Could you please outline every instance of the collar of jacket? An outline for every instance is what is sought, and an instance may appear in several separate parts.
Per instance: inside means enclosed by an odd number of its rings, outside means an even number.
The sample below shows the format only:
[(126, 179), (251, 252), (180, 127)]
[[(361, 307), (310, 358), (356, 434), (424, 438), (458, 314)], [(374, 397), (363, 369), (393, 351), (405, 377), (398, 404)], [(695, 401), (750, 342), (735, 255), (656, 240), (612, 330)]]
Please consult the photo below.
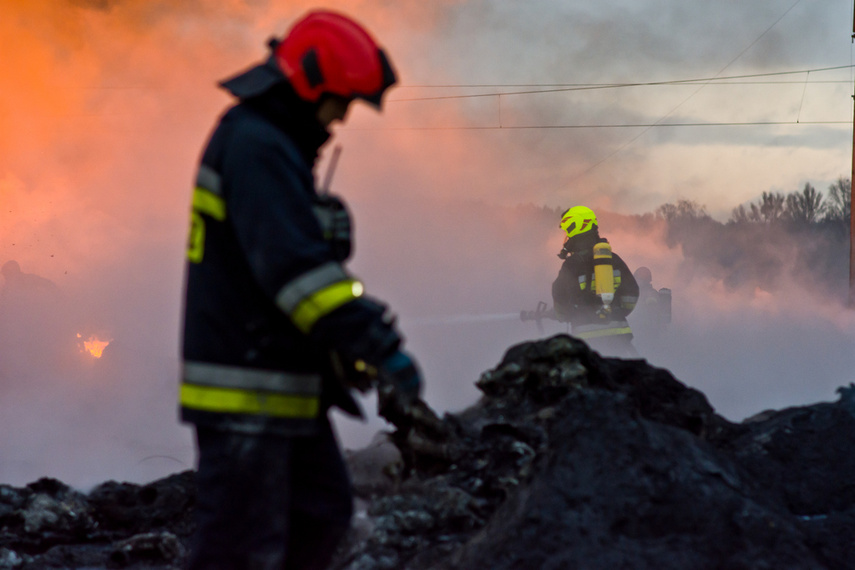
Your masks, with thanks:
[(607, 242), (608, 240), (599, 236), (598, 233), (592, 235), (590, 231), (589, 233), (579, 235), (574, 241), (571, 237), (571, 243), (566, 243), (564, 248), (571, 256), (592, 255), (593, 253), (592, 248), (598, 243)]
[(286, 82), (280, 82), (258, 95), (241, 100), (241, 104), (246, 106), (265, 118), (292, 138), (308, 164), (312, 166), (317, 159), (320, 147), (331, 137), (330, 133), (317, 119), (317, 105), (303, 100), (297, 96), (292, 87)]

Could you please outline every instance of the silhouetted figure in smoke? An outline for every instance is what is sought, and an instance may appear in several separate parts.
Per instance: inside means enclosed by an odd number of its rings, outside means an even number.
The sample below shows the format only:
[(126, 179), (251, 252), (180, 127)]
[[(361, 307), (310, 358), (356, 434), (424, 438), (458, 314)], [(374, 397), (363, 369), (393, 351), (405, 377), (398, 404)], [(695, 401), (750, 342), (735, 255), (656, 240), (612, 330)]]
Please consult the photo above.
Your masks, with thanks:
[(584, 340), (595, 350), (609, 356), (634, 357), (639, 356), (632, 344), (633, 334), (626, 318), (634, 310), (638, 297), (638, 286), (626, 263), (616, 254), (612, 252), (607, 240), (599, 235), (597, 218), (593, 211), (583, 206), (576, 206), (563, 213), (560, 225), (567, 235), (559, 257), (565, 260), (552, 287), (554, 309), (557, 319), (571, 323), (573, 335)]
[(14, 260), (10, 260), (5, 263), (0, 270), (4, 279), (4, 286), (0, 302), (10, 299), (36, 298), (45, 295), (54, 295), (59, 292), (57, 286), (50, 280), (35, 274), (27, 273), (23, 273), (18, 262)]
[(671, 289), (664, 288), (657, 290), (652, 284), (652, 272), (648, 267), (642, 266), (635, 271), (634, 275), (639, 287), (639, 300), (631, 318), (633, 329), (639, 338), (657, 338), (671, 321)]
[(3, 354), (2, 367), (6, 374), (18, 377), (34, 374), (37, 368), (56, 363), (65, 348), (74, 346), (73, 334), (61, 325), (62, 313), (59, 306), (59, 289), (52, 281), (38, 275), (23, 272), (17, 260), (8, 260), (0, 269), (3, 279), (3, 286), (0, 292), (0, 350)]

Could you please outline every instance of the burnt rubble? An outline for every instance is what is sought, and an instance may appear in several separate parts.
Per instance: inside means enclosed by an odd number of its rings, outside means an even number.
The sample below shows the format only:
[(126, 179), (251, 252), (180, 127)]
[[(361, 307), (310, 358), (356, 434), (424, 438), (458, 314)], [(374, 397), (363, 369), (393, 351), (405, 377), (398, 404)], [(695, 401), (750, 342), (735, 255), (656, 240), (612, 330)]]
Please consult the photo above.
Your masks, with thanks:
[[(840, 389), (839, 401), (765, 412), (736, 424), (717, 415), (703, 394), (643, 361), (603, 358), (574, 337), (560, 335), (511, 347), (498, 367), (484, 373), (477, 383), (484, 397), (465, 411), (381, 435), (365, 449), (347, 453), (358, 498), (353, 526), (331, 565), (335, 570), (512, 568), (741, 569), (841, 569), (853, 567), (855, 519), (855, 385)], [(42, 479), (22, 489), (0, 485), (0, 568), (180, 568), (186, 555), (194, 497), (192, 471), (140, 486), (108, 482), (83, 495), (52, 479)]]
[(25, 570), (47, 568), (179, 568), (186, 554), (186, 544), (192, 530), (192, 509), (195, 499), (193, 472), (187, 471), (142, 486), (126, 483), (107, 482), (98, 486), (85, 495), (54, 479), (43, 478), (23, 488), (0, 485), (0, 569), (17, 568)]

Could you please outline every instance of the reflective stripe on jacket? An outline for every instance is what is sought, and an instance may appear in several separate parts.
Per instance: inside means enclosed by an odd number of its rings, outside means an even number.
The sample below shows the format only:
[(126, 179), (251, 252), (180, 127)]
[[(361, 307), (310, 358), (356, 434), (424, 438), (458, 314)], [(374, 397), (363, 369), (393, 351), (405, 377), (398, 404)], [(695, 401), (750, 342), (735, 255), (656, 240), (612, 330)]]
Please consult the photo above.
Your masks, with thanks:
[(360, 282), (350, 277), (338, 263), (330, 262), (304, 273), (287, 283), (276, 295), (276, 303), (291, 319), (301, 332), (308, 333), (319, 319), (340, 306), (361, 296), (364, 288)]
[[(322, 382), (320, 374), (297, 374), (278, 371), (259, 370), (201, 362), (184, 362), (179, 401), (183, 409), (198, 417), (206, 413), (227, 414), (238, 416), (266, 416), (288, 420), (304, 420), (316, 418), (319, 411)], [(257, 423), (249, 419), (248, 424)]]
[(578, 338), (583, 339), (590, 339), (624, 335), (632, 335), (632, 331), (628, 323), (623, 319), (618, 321), (610, 321), (602, 323), (596, 323), (576, 326), (572, 325), (572, 334)]

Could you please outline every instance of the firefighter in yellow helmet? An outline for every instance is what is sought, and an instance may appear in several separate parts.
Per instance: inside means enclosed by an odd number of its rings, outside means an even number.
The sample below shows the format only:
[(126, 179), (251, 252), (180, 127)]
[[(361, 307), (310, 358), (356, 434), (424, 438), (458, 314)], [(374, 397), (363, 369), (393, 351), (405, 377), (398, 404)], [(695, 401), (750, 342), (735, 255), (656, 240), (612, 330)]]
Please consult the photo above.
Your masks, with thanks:
[(573, 335), (584, 340), (595, 350), (609, 356), (634, 357), (637, 353), (632, 345), (632, 331), (626, 319), (637, 303), (639, 292), (638, 284), (626, 264), (611, 248), (607, 240), (599, 235), (597, 218), (592, 210), (583, 206), (575, 206), (562, 213), (560, 227), (566, 234), (564, 245), (558, 256), (564, 261), (552, 288), (555, 313), (558, 319), (571, 323)]

